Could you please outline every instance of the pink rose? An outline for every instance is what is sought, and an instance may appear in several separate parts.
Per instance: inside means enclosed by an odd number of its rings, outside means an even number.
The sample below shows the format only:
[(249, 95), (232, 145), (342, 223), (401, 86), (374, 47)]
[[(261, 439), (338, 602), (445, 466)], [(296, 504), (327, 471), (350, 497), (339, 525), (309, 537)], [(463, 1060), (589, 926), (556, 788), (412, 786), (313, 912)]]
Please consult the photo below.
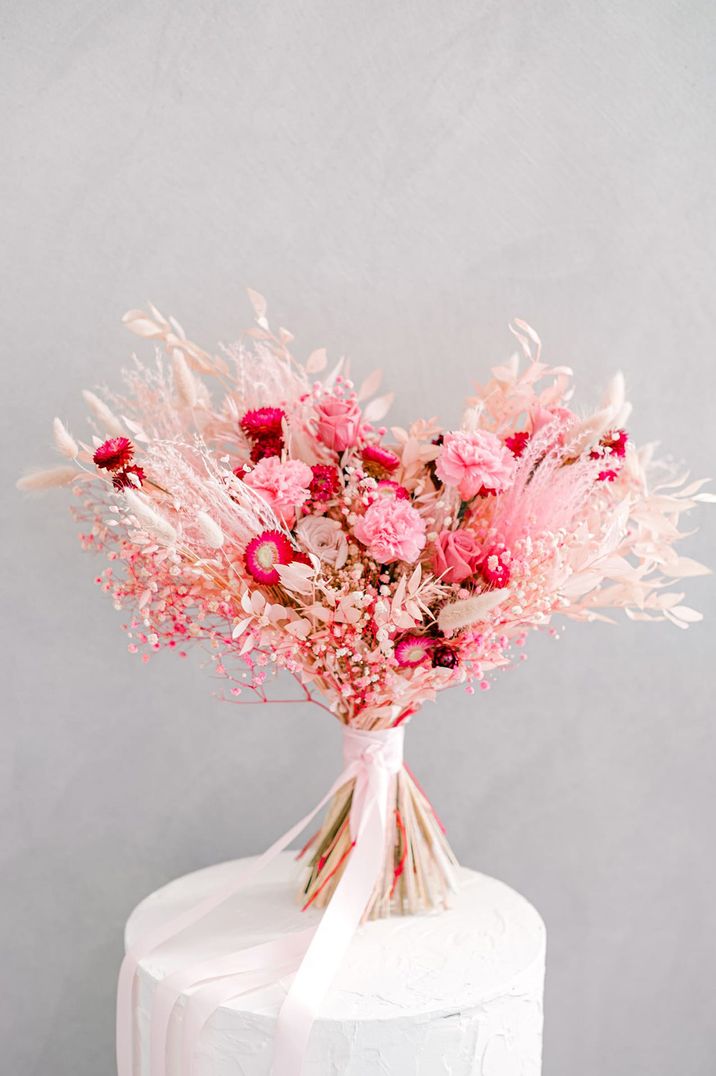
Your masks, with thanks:
[(394, 498), (378, 498), (370, 504), (365, 513), (354, 526), (354, 534), (368, 549), (369, 554), (379, 563), (386, 564), (400, 560), (410, 563), (416, 561), (425, 545), (425, 524), (421, 516), (408, 501)]
[(440, 577), (442, 582), (451, 583), (459, 583), (473, 575), (482, 552), (470, 531), (462, 530), (456, 531), (444, 531), (439, 534), (434, 548), (433, 568), (435, 575)]
[(495, 493), (508, 489), (514, 479), (517, 463), (512, 453), (495, 434), (488, 431), (478, 431), (471, 433), (461, 431), (446, 434), (436, 464), (436, 474), (446, 485), (456, 487), (463, 501), (470, 501), (482, 488)]
[(295, 519), (295, 509), (305, 503), (309, 496), (309, 488), (313, 475), (310, 467), (301, 461), (295, 460), (282, 461), (277, 455), (261, 459), (242, 479), (262, 497), (285, 524), (291, 526)]
[(346, 449), (355, 445), (358, 438), (361, 421), (361, 411), (355, 397), (343, 398), (332, 395), (325, 395), (315, 404), (318, 421), (317, 433), (320, 440), (328, 447), (338, 452), (342, 452)]

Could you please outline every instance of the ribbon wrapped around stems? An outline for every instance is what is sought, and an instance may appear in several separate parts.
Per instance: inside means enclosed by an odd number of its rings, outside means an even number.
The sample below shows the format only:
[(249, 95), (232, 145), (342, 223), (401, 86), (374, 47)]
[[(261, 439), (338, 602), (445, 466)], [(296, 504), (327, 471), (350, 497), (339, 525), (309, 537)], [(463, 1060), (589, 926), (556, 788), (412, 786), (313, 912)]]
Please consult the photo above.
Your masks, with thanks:
[(150, 1076), (169, 1076), (167, 1068), (168, 1030), (174, 1006), (184, 991), (193, 990), (185, 1006), (178, 1072), (170, 1076), (192, 1076), (197, 1043), (203, 1028), (219, 1005), (296, 971), (277, 1019), (272, 1076), (299, 1076), (306, 1053), (312, 1024), (365, 912), (384, 864), (392, 783), (403, 765), (404, 726), (372, 731), (344, 728), (344, 769), (320, 803), (250, 864), (239, 878), (136, 941), (128, 950), (120, 971), (117, 1000), (117, 1076), (139, 1076), (134, 1029), (134, 985), (140, 961), (152, 951), (205, 917), (235, 894), (281, 852), (285, 850), (343, 785), (355, 780), (350, 813), (351, 854), (330, 901), (316, 927), (188, 966), (164, 978), (152, 998), (150, 1029)]

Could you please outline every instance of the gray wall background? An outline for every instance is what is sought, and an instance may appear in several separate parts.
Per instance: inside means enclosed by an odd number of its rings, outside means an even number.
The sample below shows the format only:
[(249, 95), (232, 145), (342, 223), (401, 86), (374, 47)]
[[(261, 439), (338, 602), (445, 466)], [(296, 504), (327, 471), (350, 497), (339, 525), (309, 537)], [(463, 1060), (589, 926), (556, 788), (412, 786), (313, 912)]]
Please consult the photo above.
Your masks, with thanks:
[[(2, 798), (2, 974), (8, 985), (0, 1012), (3, 1070), (21, 1076), (111, 1076), (113, 1001), (123, 922), (140, 897), (183, 871), (261, 849), (319, 796), (339, 762), (338, 734), (317, 709), (256, 710), (218, 706), (197, 660), (158, 659), (143, 667), (127, 653), (117, 614), (92, 582), (96, 564), (79, 551), (63, 494), (22, 502), (11, 486), (22, 467), (50, 460), (50, 420), (57, 413), (82, 434), (81, 388), (111, 381), (134, 345), (118, 318), (149, 297), (209, 347), (249, 324), (246, 284), (267, 294), (274, 321), (294, 329), (300, 354), (320, 345), (351, 356), (360, 372), (381, 364), (400, 397), (394, 420), (424, 413), (457, 420), (462, 395), (513, 347), (505, 325), (516, 314), (539, 329), (551, 360), (575, 364), (584, 401), (621, 365), (636, 407), (631, 430), (641, 440), (655, 437), (699, 474), (714, 474), (714, 184), (714, 11), (708, 2), (609, 2), (307, 3), (70, 0), (4, 0), (0, 14), (2, 58), (2, 399), (4, 536)], [(514, 884), (542, 910), (549, 932), (544, 1069), (546, 1076), (713, 1076), (716, 1069), (713, 651), (715, 586), (709, 578), (688, 583), (689, 598), (711, 617), (685, 634), (668, 625), (570, 626), (558, 643), (535, 636), (527, 665), (505, 674), (488, 695), (449, 694), (414, 720), (408, 756), (441, 810), (462, 861)], [(714, 562), (714, 513), (703, 510), (685, 552)]]

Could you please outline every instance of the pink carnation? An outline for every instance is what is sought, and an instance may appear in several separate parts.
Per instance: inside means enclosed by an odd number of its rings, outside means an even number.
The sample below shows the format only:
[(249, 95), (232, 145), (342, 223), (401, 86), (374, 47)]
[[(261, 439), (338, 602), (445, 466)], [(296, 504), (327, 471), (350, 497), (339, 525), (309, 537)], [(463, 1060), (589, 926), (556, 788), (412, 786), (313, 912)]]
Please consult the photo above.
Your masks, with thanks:
[(355, 445), (359, 435), (361, 420), (361, 410), (354, 396), (346, 398), (326, 394), (316, 403), (316, 413), (318, 420), (317, 430), (318, 438), (329, 448), (339, 452)]
[(425, 524), (421, 516), (406, 500), (390, 498), (378, 498), (370, 504), (364, 515), (354, 527), (354, 534), (368, 549), (369, 554), (379, 563), (386, 564), (396, 561), (415, 562), (425, 545)]
[(261, 495), (277, 515), (288, 525), (292, 525), (295, 519), (295, 509), (305, 503), (309, 496), (309, 489), (313, 475), (310, 467), (301, 461), (295, 460), (282, 461), (275, 455), (260, 460), (252, 470), (245, 475), (244, 482)]
[(446, 433), (436, 465), (436, 475), (446, 485), (456, 487), (463, 501), (469, 501), (483, 489), (488, 492), (499, 492), (509, 488), (514, 478), (517, 463), (512, 453), (495, 434), (488, 431), (479, 431), (472, 433), (462, 432)]
[(450, 584), (462, 582), (474, 574), (482, 553), (481, 549), (472, 534), (467, 530), (441, 531), (436, 541), (433, 560), (433, 569), (436, 575), (440, 577), (442, 581)]

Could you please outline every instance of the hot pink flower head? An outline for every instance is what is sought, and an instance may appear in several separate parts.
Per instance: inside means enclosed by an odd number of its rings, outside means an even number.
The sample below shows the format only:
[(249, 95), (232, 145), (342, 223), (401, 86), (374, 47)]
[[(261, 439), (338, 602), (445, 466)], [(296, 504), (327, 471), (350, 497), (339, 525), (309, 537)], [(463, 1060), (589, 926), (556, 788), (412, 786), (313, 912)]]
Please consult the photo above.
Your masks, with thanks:
[(299, 460), (290, 460), (283, 462), (275, 455), (260, 460), (252, 470), (245, 475), (244, 481), (266, 500), (275, 513), (288, 525), (292, 525), (295, 518), (295, 509), (305, 503), (309, 496), (309, 489), (313, 475), (309, 466)]
[(482, 490), (497, 492), (507, 489), (513, 483), (516, 467), (515, 457), (496, 435), (488, 431), (464, 432), (446, 433), (436, 465), (436, 474), (443, 483), (457, 488), (462, 500), (469, 501)]
[(405, 487), (394, 481), (389, 479), (382, 479), (377, 482), (374, 494), (374, 499), (378, 497), (397, 499), (404, 500), (409, 500), (410, 495), (408, 491)]
[(433, 561), (433, 571), (442, 581), (450, 584), (462, 582), (473, 575), (482, 554), (482, 550), (471, 533), (465, 530), (444, 531), (439, 534), (435, 545)]
[(417, 559), (425, 545), (425, 524), (419, 513), (405, 500), (381, 497), (372, 502), (354, 527), (354, 534), (368, 549), (369, 554), (379, 563), (386, 564), (401, 560), (410, 563)]
[(505, 446), (510, 449), (514, 456), (519, 458), (523, 455), (530, 437), (529, 431), (518, 431), (513, 434), (505, 438)]
[(355, 397), (344, 398), (333, 395), (323, 395), (316, 404), (316, 413), (318, 421), (317, 430), (318, 438), (330, 449), (340, 452), (356, 444), (360, 430), (361, 418), (360, 408)]
[(311, 467), (312, 477), (309, 489), (311, 498), (315, 503), (324, 503), (334, 498), (338, 493), (340, 486), (338, 469), (332, 465), (315, 464)]
[(264, 407), (247, 411), (240, 421), (240, 427), (248, 439), (252, 442), (251, 451), (251, 458), (254, 463), (266, 457), (281, 455), (284, 443), (283, 432), (283, 420), (286, 414), (282, 409), (273, 407)]
[(400, 464), (400, 459), (395, 452), (379, 444), (369, 444), (363, 450), (361, 456), (364, 469), (368, 474), (378, 477), (387, 473), (392, 473)]
[(122, 470), (115, 473), (112, 481), (114, 488), (118, 490), (129, 489), (134, 489), (142, 486), (146, 477), (144, 469), (140, 466), (134, 464), (130, 464)]
[(281, 531), (265, 531), (250, 541), (245, 552), (245, 563), (249, 572), (256, 581), (264, 585), (271, 585), (280, 582), (280, 577), (276, 566), (290, 564), (294, 558), (294, 553), (290, 542)]
[(394, 652), (398, 664), (402, 667), (413, 668), (425, 663), (431, 656), (434, 642), (425, 636), (411, 634), (403, 637), (400, 641), (396, 643)]
[(266, 438), (282, 438), (282, 423), (286, 413), (282, 409), (273, 407), (264, 407), (247, 411), (241, 419), (240, 424), (241, 429), (250, 440), (254, 441)]
[(132, 462), (134, 451), (134, 446), (128, 438), (121, 436), (109, 439), (97, 448), (93, 456), (93, 461), (98, 468), (113, 471), (124, 469)]

